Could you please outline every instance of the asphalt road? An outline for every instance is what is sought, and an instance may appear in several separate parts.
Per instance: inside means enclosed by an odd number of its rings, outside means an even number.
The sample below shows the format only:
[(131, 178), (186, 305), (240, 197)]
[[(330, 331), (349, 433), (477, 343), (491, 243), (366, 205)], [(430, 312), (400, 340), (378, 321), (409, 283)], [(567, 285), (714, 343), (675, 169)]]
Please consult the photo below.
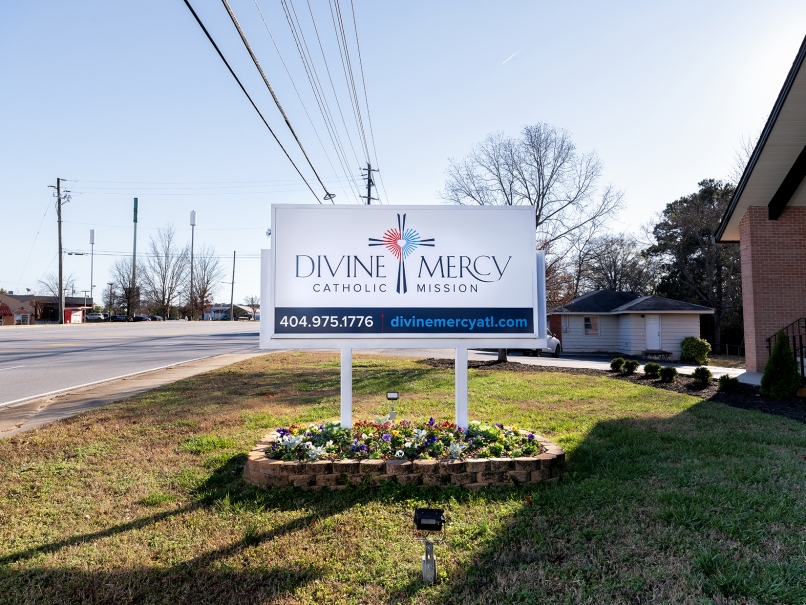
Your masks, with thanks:
[(160, 367), (215, 355), (258, 349), (258, 322), (175, 322), (110, 323), (0, 328), (0, 406), (6, 403)]

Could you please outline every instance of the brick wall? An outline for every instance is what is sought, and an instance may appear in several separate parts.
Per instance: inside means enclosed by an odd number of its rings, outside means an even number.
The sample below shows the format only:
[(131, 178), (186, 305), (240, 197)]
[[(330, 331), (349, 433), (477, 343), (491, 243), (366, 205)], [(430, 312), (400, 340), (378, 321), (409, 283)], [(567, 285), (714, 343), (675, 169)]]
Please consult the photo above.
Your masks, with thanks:
[(787, 207), (777, 221), (768, 220), (768, 211), (766, 207), (749, 207), (740, 223), (740, 237), (746, 357), (748, 372), (762, 372), (768, 358), (766, 339), (785, 326), (806, 315), (806, 281), (803, 276), (806, 268), (806, 207)]

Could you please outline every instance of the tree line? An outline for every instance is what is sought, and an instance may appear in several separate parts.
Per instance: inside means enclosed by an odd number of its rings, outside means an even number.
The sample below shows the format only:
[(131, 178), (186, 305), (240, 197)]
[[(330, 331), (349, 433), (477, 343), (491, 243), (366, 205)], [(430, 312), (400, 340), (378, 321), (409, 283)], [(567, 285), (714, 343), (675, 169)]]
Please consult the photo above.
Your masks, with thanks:
[[(165, 317), (179, 317), (202, 318), (205, 308), (213, 304), (214, 296), (224, 276), (224, 270), (214, 246), (202, 244), (193, 251), (192, 266), (192, 290), (191, 285), (191, 247), (178, 241), (174, 227), (168, 225), (151, 235), (145, 253), (138, 256), (135, 268), (131, 258), (119, 258), (112, 266), (110, 278), (102, 292), (102, 306), (113, 314), (127, 315), (144, 314)], [(58, 297), (58, 277), (54, 274), (49, 274), (38, 282), (44, 294)], [(74, 288), (75, 278), (70, 274), (64, 281), (66, 291)], [(247, 304), (254, 307), (259, 305), (255, 297), (249, 297)]]
[(460, 160), (449, 160), (444, 189), (438, 194), (450, 203), (478, 205), (529, 205), (533, 206), (537, 248), (546, 252), (547, 308), (551, 309), (587, 292), (604, 289), (636, 292), (643, 295), (657, 295), (714, 308), (714, 317), (704, 316), (703, 333), (711, 342), (715, 351), (721, 351), (723, 343), (743, 344), (740, 255), (738, 245), (715, 244), (712, 239), (734, 192), (734, 184), (713, 179), (700, 181), (697, 191), (668, 203), (662, 212), (651, 218), (638, 235), (612, 229), (623, 204), (623, 193), (610, 184), (602, 184), (603, 164), (595, 152), (580, 152), (566, 130), (542, 123), (525, 127), (517, 138), (498, 133), (489, 135)]

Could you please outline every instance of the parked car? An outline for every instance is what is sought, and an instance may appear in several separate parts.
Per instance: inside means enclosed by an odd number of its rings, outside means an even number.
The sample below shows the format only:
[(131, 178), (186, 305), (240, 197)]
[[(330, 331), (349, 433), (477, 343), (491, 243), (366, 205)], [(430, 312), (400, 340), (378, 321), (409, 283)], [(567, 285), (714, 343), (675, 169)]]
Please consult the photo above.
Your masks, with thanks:
[(160, 316), (149, 316), (149, 319), (152, 321), (163, 321), (163, 318)]
[(180, 321), (180, 318), (174, 317), (169, 317), (168, 316), (167, 321)]
[(150, 317), (140, 315), (136, 315), (133, 319), (134, 322), (140, 322), (151, 321)]
[(527, 349), (523, 350), (524, 355), (530, 354), (534, 356), (538, 356), (544, 353), (550, 354), (554, 357), (559, 357), (562, 352), (562, 346), (560, 340), (549, 331), (547, 331), (547, 344), (546, 348), (540, 349)]
[(123, 315), (116, 315), (111, 317), (111, 321), (114, 322), (127, 322), (132, 321), (130, 320), (132, 319), (127, 316)]
[(104, 318), (103, 313), (88, 313), (86, 316), (86, 321), (89, 322), (95, 322), (104, 321)]
[(108, 321), (110, 318), (110, 314), (106, 312), (101, 313), (102, 316), (104, 321)]

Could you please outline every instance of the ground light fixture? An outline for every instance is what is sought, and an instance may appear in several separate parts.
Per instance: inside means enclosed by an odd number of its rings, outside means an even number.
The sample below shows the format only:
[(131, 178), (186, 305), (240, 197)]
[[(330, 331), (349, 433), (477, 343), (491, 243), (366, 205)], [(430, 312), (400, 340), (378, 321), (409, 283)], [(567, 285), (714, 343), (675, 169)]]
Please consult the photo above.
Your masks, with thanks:
[(422, 508), (416, 508), (414, 514), (414, 519), (415, 529), (420, 532), (426, 532), (423, 537), (416, 538), (425, 543), (425, 553), (422, 557), (422, 573), (423, 581), (429, 584), (434, 584), (437, 580), (436, 560), (433, 547), (435, 543), (430, 536), (438, 532), (440, 536), (436, 543), (441, 543), (445, 541), (446, 525), (445, 515), (443, 509)]
[(391, 422), (396, 419), (395, 401), (399, 400), (399, 396), (398, 392), (387, 392), (386, 397), (391, 402), (391, 409), (388, 418)]

